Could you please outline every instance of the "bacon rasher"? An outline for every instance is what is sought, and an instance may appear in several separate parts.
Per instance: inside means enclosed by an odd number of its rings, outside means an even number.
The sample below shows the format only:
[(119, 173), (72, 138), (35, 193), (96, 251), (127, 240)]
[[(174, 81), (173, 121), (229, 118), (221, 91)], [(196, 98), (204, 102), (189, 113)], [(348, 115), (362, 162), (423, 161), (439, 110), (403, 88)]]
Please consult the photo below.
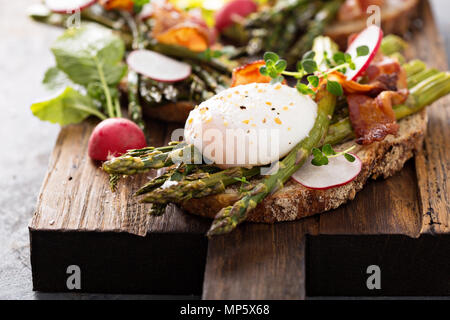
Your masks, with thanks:
[(233, 70), (231, 87), (247, 84), (254, 83), (270, 83), (272, 79), (268, 76), (262, 75), (259, 71), (260, 67), (265, 65), (265, 60), (258, 60), (253, 62), (252, 62), (236, 68)]
[(372, 98), (366, 95), (360, 94), (352, 94), (347, 96), (349, 111), (349, 115), (352, 126), (357, 138), (356, 143), (366, 145), (376, 141), (381, 141), (389, 134), (396, 134), (399, 129), (392, 106), (405, 102), (408, 96), (408, 92), (405, 88), (399, 91), (382, 91), (376, 98)]

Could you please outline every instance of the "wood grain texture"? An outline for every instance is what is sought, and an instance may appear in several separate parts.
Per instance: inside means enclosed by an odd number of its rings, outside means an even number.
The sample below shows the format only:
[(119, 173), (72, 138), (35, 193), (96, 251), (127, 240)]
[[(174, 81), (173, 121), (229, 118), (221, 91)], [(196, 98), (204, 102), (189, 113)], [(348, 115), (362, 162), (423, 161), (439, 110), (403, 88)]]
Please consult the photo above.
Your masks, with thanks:
[(310, 217), (300, 221), (275, 224), (244, 224), (233, 233), (209, 239), (208, 253), (203, 290), (203, 299), (305, 299), (305, 234), (317, 234), (318, 223), (316, 217)]
[[(450, 166), (450, 99), (447, 97), (436, 103), (428, 109), (429, 124), (428, 125), (428, 133), (425, 138), (423, 150), (418, 154), (415, 160), (421, 207), (422, 221), (421, 234), (426, 233), (435, 234), (446, 233), (450, 233), (450, 180), (448, 174)], [(427, 62), (428, 65), (446, 71), (448, 67), (443, 40), (439, 34), (432, 15), (431, 8), (428, 1), (423, 1), (422, 6), (424, 25), (423, 32), (415, 37), (414, 54)]]
[[(87, 155), (87, 145), (90, 134), (94, 127), (94, 123), (89, 121), (78, 125), (65, 126), (60, 133), (50, 160), (49, 168), (39, 195), (37, 207), (30, 226), (31, 230), (91, 231), (108, 232), (125, 232), (145, 237), (148, 231), (153, 232), (172, 233), (176, 232), (187, 233), (197, 233), (204, 232), (207, 227), (204, 220), (199, 218), (186, 217), (176, 206), (170, 206), (166, 215), (159, 217), (151, 217), (146, 214), (149, 209), (149, 205), (139, 204), (133, 194), (138, 188), (156, 174), (155, 172), (123, 179), (119, 182), (117, 192), (113, 193), (109, 190), (108, 175), (99, 169), (100, 163), (91, 161)], [(176, 126), (153, 121), (147, 124), (151, 131), (149, 144), (157, 146), (168, 143), (169, 135)]]

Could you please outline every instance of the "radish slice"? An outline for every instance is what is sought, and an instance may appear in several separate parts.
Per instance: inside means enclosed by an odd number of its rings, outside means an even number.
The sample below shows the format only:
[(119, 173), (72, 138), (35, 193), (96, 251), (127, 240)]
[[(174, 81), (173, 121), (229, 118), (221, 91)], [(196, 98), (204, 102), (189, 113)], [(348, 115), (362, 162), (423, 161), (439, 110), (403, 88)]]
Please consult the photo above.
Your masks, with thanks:
[(291, 176), (297, 182), (308, 188), (315, 189), (327, 189), (344, 185), (354, 180), (361, 170), (362, 166), (362, 162), (357, 156), (353, 154), (355, 158), (355, 162), (349, 162), (344, 156), (340, 156), (333, 158), (329, 158), (329, 162), (327, 165), (317, 166), (311, 164), (312, 157), (308, 159), (302, 167)]
[[(371, 62), (374, 58), (381, 44), (383, 36), (383, 32), (379, 27), (375, 25), (371, 25), (362, 31), (357, 35), (353, 41), (349, 46), (346, 52), (351, 55), (356, 66), (355, 71), (348, 68), (345, 74), (348, 80), (356, 80), (367, 68)], [(365, 56), (357, 57), (357, 48), (361, 46), (367, 46), (369, 49), (369, 54)]]
[(75, 11), (84, 9), (92, 5), (98, 1), (96, 0), (45, 0), (45, 5), (52, 11), (56, 13), (72, 13)]
[(189, 64), (175, 60), (166, 56), (150, 50), (135, 50), (128, 55), (127, 62), (129, 67), (138, 73), (157, 81), (164, 82), (177, 82), (186, 79), (191, 73), (191, 67)]

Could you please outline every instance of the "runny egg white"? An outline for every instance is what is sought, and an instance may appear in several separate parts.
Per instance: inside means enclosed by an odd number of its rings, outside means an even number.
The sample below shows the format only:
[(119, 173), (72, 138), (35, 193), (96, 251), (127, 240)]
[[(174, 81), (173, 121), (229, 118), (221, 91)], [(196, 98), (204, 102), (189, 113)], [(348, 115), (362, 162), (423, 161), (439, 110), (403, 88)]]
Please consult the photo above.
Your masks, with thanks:
[(274, 162), (286, 155), (295, 145), (307, 136), (314, 124), (317, 114), (317, 104), (308, 96), (302, 95), (294, 88), (280, 84), (269, 84), (253, 83), (227, 89), (200, 104), (190, 114), (185, 125), (184, 133), (186, 142), (192, 144), (202, 152), (204, 159), (223, 168), (238, 166), (248, 167), (266, 165)]

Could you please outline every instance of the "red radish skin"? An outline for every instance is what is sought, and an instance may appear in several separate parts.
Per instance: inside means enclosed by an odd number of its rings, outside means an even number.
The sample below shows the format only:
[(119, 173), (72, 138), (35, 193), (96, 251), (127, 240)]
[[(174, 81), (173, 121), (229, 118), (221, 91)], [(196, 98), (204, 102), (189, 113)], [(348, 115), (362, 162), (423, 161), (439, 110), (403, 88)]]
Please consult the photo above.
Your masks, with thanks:
[(88, 7), (89, 7), (97, 2), (97, 0), (46, 0), (45, 5), (53, 12), (62, 14), (71, 13), (72, 13), (78, 10), (82, 10)]
[(127, 63), (130, 68), (136, 72), (154, 80), (162, 82), (167, 82), (169, 83), (181, 81), (187, 78), (191, 73), (191, 67), (189, 64), (175, 60), (159, 53), (149, 50), (136, 50), (131, 52), (127, 58)]
[[(382, 41), (383, 35), (383, 31), (379, 27), (375, 25), (371, 25), (362, 31), (353, 39), (346, 52), (351, 55), (356, 66), (355, 71), (348, 68), (345, 74), (348, 80), (357, 80), (369, 66), (379, 49)], [(359, 47), (364, 45), (369, 47), (369, 53), (367, 56), (357, 57), (356, 49)]]
[(355, 162), (350, 162), (343, 156), (333, 158), (329, 158), (329, 164), (324, 166), (315, 166), (311, 163), (312, 157), (308, 159), (306, 163), (296, 172), (292, 176), (293, 180), (310, 189), (321, 190), (342, 186), (354, 180), (358, 175), (362, 168), (362, 163), (359, 157), (354, 154), (352, 154), (355, 158)]
[(142, 131), (135, 123), (127, 119), (121, 118), (109, 118), (99, 123), (92, 132), (88, 145), (88, 154), (91, 159), (105, 161), (112, 157), (124, 154), (127, 150), (143, 148), (147, 145), (144, 133)]
[(233, 24), (233, 16), (237, 16), (244, 17), (248, 16), (250, 13), (257, 11), (258, 6), (256, 2), (252, 0), (232, 0), (224, 5), (221, 9), (216, 12), (215, 18), (216, 24), (215, 22), (215, 27), (219, 32)]

